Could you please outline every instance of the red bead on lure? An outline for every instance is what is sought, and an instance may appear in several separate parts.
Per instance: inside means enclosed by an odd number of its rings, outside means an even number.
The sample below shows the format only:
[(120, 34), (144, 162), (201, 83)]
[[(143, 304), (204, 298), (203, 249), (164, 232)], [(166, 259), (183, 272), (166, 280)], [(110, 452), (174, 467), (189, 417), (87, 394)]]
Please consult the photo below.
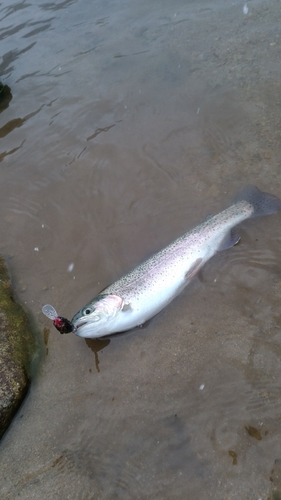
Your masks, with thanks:
[(43, 306), (42, 311), (44, 315), (53, 320), (53, 324), (56, 328), (61, 334), (69, 333), (75, 330), (75, 328), (73, 324), (67, 319), (63, 317), (58, 316), (58, 315), (54, 307), (48, 304), (47, 304)]

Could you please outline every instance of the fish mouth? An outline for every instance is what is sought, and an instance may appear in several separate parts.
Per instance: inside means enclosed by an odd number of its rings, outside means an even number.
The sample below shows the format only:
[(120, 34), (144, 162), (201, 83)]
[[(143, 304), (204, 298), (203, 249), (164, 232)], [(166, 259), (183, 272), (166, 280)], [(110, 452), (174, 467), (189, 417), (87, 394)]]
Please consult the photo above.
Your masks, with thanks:
[(86, 321), (82, 322), (81, 322), (76, 325), (75, 326), (76, 331), (77, 330), (82, 326), (86, 325), (88, 322)]

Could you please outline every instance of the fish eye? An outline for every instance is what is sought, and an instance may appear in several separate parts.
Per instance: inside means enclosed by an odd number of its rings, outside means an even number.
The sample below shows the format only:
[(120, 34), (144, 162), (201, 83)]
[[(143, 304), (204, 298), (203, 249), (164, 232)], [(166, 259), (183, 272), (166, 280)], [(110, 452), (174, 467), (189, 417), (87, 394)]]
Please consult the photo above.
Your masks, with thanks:
[(88, 307), (89, 308), (84, 309), (83, 314), (84, 315), (88, 315), (92, 313), (92, 309)]

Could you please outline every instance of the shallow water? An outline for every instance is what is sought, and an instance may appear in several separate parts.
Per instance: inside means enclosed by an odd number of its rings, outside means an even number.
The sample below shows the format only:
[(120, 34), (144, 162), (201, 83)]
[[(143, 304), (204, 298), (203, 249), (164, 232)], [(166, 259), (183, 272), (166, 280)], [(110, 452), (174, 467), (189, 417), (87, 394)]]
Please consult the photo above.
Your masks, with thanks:
[(35, 319), (41, 336), (48, 338), (47, 353), (29, 395), (1, 443), (1, 499), (171, 499), (194, 498), (224, 500), (276, 500), (281, 488), (280, 300), (281, 296), (280, 247), (280, 215), (245, 222), (239, 230), (242, 237), (240, 245), (218, 255), (205, 266), (202, 274), (169, 307), (142, 329), (100, 341), (86, 341), (72, 335), (60, 336), (40, 311), (43, 304), (52, 303), (60, 314), (70, 318), (99, 291), (155, 251), (201, 221), (205, 215), (224, 209), (241, 186), (252, 183), (281, 197), (280, 72), (280, 1), (248, 1), (246, 14), (241, 1), (114, 1), (12, 2), (6, 0), (0, 4), (1, 81), (12, 88), (13, 99), (0, 115), (0, 237), (0, 250), (9, 264), (17, 297)]

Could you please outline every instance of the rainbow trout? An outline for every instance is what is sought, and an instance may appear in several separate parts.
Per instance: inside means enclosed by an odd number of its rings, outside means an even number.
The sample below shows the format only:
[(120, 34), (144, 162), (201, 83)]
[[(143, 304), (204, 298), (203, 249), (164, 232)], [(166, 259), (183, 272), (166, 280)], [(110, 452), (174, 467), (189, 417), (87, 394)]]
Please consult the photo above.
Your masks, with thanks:
[(78, 336), (88, 338), (97, 338), (116, 333), (126, 331), (143, 324), (158, 313), (172, 301), (189, 283), (207, 261), (217, 252), (227, 249), (238, 243), (240, 237), (232, 228), (246, 219), (254, 217), (268, 215), (281, 210), (281, 200), (275, 196), (261, 191), (254, 186), (246, 186), (237, 196), (234, 202), (230, 207), (215, 215), (207, 217), (201, 224), (183, 235), (112, 284), (106, 288), (79, 311), (74, 316), (71, 322), (61, 317), (54, 319), (54, 324), (61, 333), (67, 333), (72, 331)]

